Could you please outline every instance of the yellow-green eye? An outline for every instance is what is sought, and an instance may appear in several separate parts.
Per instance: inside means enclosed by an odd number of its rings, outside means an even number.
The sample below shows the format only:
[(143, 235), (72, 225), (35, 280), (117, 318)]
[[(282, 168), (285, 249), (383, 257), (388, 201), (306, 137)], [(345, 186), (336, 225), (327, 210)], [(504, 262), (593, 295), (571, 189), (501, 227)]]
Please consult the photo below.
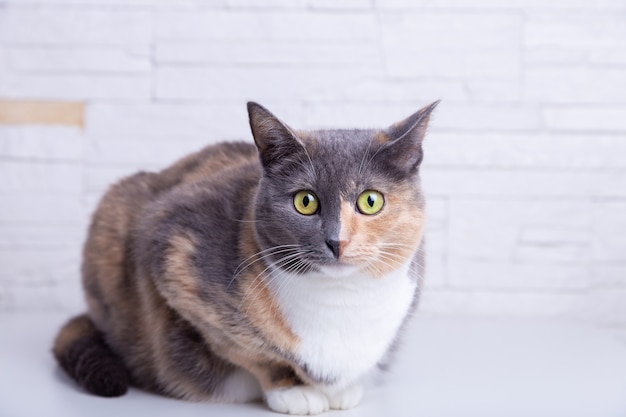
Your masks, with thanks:
[(369, 190), (360, 194), (357, 200), (357, 206), (359, 210), (362, 214), (371, 215), (378, 213), (383, 208), (384, 202), (384, 198), (382, 194), (376, 191)]
[(294, 206), (297, 212), (304, 215), (312, 215), (317, 212), (319, 207), (319, 203), (317, 197), (312, 192), (308, 191), (301, 191), (296, 193), (293, 200)]

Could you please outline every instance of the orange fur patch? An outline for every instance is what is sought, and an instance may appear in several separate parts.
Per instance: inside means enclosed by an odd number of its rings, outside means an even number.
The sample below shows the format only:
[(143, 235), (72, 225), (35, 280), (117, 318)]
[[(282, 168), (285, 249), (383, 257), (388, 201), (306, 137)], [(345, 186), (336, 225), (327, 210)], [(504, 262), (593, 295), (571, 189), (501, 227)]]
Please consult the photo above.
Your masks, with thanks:
[(244, 224), (240, 247), (241, 259), (247, 259), (244, 265), (244, 270), (239, 272), (237, 279), (241, 292), (240, 308), (248, 319), (257, 329), (261, 330), (268, 339), (281, 349), (288, 351), (294, 351), (299, 341), (298, 337), (292, 332), (273, 298), (269, 289), (263, 279), (267, 272), (264, 264), (258, 254), (260, 249), (255, 242), (253, 224), (249, 222)]
[(157, 283), (158, 290), (178, 312), (193, 323), (205, 323), (213, 325), (221, 322), (219, 307), (201, 300), (199, 285), (199, 277), (191, 259), (196, 251), (197, 243), (193, 235), (180, 233), (169, 239), (170, 246), (166, 253), (165, 273), (163, 275), (164, 283)]
[(354, 203), (343, 201), (341, 209), (341, 229), (340, 240), (346, 242), (342, 258), (348, 263), (369, 263), (368, 271), (375, 277), (382, 277), (410, 260), (413, 256), (421, 243), (423, 234), (423, 213), (412, 189), (408, 186), (404, 186), (385, 196), (385, 205), (380, 213), (373, 215), (364, 215), (355, 211)]
[(188, 234), (184, 234), (180, 233), (172, 237), (169, 242), (170, 247), (166, 253), (165, 268), (165, 272), (164, 276), (170, 280), (174, 280), (178, 286), (182, 287), (181, 290), (192, 293), (197, 293), (197, 283), (194, 269), (191, 265), (190, 259), (194, 254), (197, 243), (194, 237)]
[(381, 145), (390, 141), (390, 139), (387, 135), (382, 132), (379, 132), (375, 135), (374, 140), (377, 144)]

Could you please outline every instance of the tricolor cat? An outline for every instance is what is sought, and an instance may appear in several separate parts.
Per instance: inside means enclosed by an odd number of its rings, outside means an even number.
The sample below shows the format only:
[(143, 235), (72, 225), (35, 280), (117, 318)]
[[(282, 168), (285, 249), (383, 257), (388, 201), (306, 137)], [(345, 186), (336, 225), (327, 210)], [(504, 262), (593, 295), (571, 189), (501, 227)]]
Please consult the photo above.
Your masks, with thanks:
[(70, 320), (58, 333), (53, 352), (64, 369), (86, 390), (100, 396), (122, 396), (130, 384), (165, 395), (192, 400), (243, 402), (264, 398), (271, 410), (293, 414), (313, 414), (356, 406), (363, 396), (362, 381), (368, 374), (385, 364), (402, 328), (416, 306), (422, 281), (424, 201), (419, 181), (423, 137), (435, 102), (400, 122), (381, 130), (293, 130), (257, 103), (247, 103), (254, 144), (226, 143), (210, 146), (157, 173), (140, 172), (112, 186), (101, 201), (93, 217), (84, 249), (82, 276), (89, 312)]

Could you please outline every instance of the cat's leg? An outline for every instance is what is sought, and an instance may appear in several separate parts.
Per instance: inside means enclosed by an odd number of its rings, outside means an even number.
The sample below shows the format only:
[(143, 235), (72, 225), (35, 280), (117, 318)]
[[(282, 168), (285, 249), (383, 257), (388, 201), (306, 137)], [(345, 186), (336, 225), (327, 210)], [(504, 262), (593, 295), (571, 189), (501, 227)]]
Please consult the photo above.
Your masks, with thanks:
[(263, 394), (266, 404), (274, 411), (287, 414), (306, 415), (313, 415), (322, 413), (329, 410), (330, 406), (329, 398), (326, 393), (314, 386), (305, 384), (290, 365), (284, 363), (270, 362), (248, 368), (253, 373), (260, 383), (263, 390)]
[(314, 386), (306, 384), (296, 373), (293, 367), (286, 364), (282, 364), (274, 363), (258, 369), (261, 376), (261, 383), (263, 387), (265, 400), (269, 408), (274, 411), (288, 414), (305, 415), (313, 415), (322, 413), (329, 410), (330, 406), (329, 398), (325, 392)]
[(363, 386), (359, 382), (348, 387), (336, 392), (329, 394), (329, 404), (331, 409), (348, 409), (356, 407), (360, 402), (363, 396)]
[(265, 393), (266, 402), (271, 409), (278, 412), (293, 414), (318, 414), (333, 409), (340, 409), (344, 410), (356, 407), (360, 402), (363, 396), (363, 387), (359, 382), (346, 388), (339, 390), (330, 390), (326, 388), (307, 385), (302, 385), (284, 388), (273, 389)]
[[(245, 370), (258, 381), (258, 385), (262, 391), (266, 404), (274, 411), (287, 414), (310, 415), (319, 414), (329, 410), (330, 405), (328, 396), (319, 389), (305, 383), (296, 373), (293, 367), (286, 362), (265, 356), (252, 357), (243, 353), (234, 345), (221, 345), (215, 347), (220, 354), (228, 357), (230, 361)], [(227, 384), (233, 388), (239, 384), (248, 385), (243, 376), (239, 375)]]
[(249, 372), (242, 368), (238, 368), (227, 377), (222, 386), (222, 393), (220, 397), (221, 401), (237, 403), (242, 403), (257, 400), (262, 398), (263, 392), (259, 383), (255, 377)]
[(330, 406), (330, 402), (328, 396), (319, 389), (313, 386), (304, 385), (271, 389), (265, 392), (265, 397), (267, 405), (274, 411), (288, 414), (307, 415), (313, 415), (322, 413), (329, 410)]

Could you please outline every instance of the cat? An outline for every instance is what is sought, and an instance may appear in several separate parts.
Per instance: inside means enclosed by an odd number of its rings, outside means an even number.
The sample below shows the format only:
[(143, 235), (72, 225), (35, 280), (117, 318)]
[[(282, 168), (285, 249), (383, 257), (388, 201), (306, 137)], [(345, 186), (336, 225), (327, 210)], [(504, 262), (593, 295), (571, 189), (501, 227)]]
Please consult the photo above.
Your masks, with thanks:
[(263, 399), (273, 411), (294, 414), (316, 414), (332, 409), (354, 408), (363, 396), (362, 380), (380, 367), (385, 367), (404, 325), (416, 307), (422, 283), (424, 202), (419, 180), (423, 140), (431, 113), (438, 101), (386, 129), (295, 131), (259, 104), (248, 102), (249, 120), (255, 144), (228, 142), (206, 147), (158, 173), (139, 172), (110, 187), (94, 213), (83, 252), (82, 281), (89, 311), (64, 324), (54, 342), (53, 353), (64, 370), (87, 391), (100, 396), (122, 396), (131, 385), (172, 397), (199, 401), (244, 402)]

